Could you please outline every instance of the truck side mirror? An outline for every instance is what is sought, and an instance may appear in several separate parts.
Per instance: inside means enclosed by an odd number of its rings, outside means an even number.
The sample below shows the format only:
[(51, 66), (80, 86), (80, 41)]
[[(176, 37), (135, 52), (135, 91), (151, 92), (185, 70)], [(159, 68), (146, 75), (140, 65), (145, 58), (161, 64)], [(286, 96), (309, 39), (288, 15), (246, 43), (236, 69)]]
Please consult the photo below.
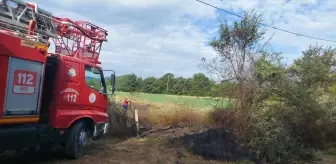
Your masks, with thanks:
[(114, 94), (115, 90), (115, 83), (116, 77), (114, 72), (112, 75), (111, 73), (111, 79), (110, 79), (112, 90), (112, 94)]

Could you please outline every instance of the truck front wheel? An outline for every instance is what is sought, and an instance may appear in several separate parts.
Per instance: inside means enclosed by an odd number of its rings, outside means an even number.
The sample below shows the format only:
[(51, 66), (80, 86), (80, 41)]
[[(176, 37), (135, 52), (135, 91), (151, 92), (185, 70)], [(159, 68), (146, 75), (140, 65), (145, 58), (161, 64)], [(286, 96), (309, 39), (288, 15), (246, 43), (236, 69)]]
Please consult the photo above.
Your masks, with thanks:
[(84, 122), (81, 121), (72, 126), (70, 129), (65, 147), (65, 154), (71, 158), (76, 159), (80, 157), (83, 153), (88, 141), (88, 133)]

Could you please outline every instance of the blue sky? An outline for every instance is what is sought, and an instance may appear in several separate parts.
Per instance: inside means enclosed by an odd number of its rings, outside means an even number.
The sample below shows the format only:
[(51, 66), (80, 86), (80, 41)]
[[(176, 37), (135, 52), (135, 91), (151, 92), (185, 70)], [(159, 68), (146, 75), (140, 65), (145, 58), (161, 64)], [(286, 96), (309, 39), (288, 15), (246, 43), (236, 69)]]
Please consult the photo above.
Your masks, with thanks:
[[(203, 71), (197, 67), (202, 57), (211, 58), (217, 54), (206, 44), (216, 35), (218, 26), (218, 19), (231, 21), (239, 19), (193, 0), (72, 0), (35, 0), (41, 7), (52, 12), (55, 16), (66, 17), (75, 20), (87, 20), (109, 30), (109, 40), (103, 47), (101, 58), (103, 69), (115, 69), (118, 74), (125, 74), (134, 73), (143, 77), (153, 76), (157, 77), (169, 72), (179, 76), (191, 77), (194, 73)], [(327, 39), (336, 40), (336, 0), (330, 0), (218, 0), (203, 0), (206, 2), (230, 11), (240, 14), (244, 11), (253, 9), (264, 15), (264, 23), (292, 31)], [(297, 36), (272, 29), (267, 29), (266, 37), (273, 36), (270, 43), (274, 51), (283, 52), (286, 61), (290, 63), (296, 58), (300, 56), (302, 51), (312, 44), (317, 44), (328, 46), (335, 46), (336, 44)]]

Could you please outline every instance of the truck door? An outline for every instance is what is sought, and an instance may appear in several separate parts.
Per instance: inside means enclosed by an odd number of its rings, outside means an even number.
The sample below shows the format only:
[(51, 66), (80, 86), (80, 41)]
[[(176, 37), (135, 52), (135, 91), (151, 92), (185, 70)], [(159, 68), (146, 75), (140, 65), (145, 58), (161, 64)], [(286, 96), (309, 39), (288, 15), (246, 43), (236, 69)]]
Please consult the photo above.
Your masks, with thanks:
[[(104, 78), (103, 71), (94, 67), (86, 65), (85, 66), (84, 72), (85, 76), (85, 86), (83, 87), (82, 94), (81, 98), (82, 102), (84, 102), (86, 107), (92, 110), (93, 113), (97, 122), (101, 122), (106, 121), (107, 117), (106, 110), (108, 101), (106, 93), (107, 92), (106, 88), (106, 84)], [(95, 69), (96, 71), (93, 70)]]

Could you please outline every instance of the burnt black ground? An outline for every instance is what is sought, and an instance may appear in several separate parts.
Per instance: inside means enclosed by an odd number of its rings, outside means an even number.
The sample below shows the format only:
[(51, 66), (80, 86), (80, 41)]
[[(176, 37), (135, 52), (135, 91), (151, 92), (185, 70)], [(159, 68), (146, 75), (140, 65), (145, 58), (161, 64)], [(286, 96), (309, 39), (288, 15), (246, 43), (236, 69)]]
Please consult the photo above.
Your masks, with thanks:
[(186, 135), (176, 139), (180, 140), (183, 145), (194, 154), (202, 156), (205, 159), (209, 160), (232, 161), (232, 162), (244, 160), (249, 160), (250, 156), (247, 150), (240, 147), (237, 143), (234, 136), (233, 137), (230, 133), (223, 129), (210, 129), (200, 133)]

